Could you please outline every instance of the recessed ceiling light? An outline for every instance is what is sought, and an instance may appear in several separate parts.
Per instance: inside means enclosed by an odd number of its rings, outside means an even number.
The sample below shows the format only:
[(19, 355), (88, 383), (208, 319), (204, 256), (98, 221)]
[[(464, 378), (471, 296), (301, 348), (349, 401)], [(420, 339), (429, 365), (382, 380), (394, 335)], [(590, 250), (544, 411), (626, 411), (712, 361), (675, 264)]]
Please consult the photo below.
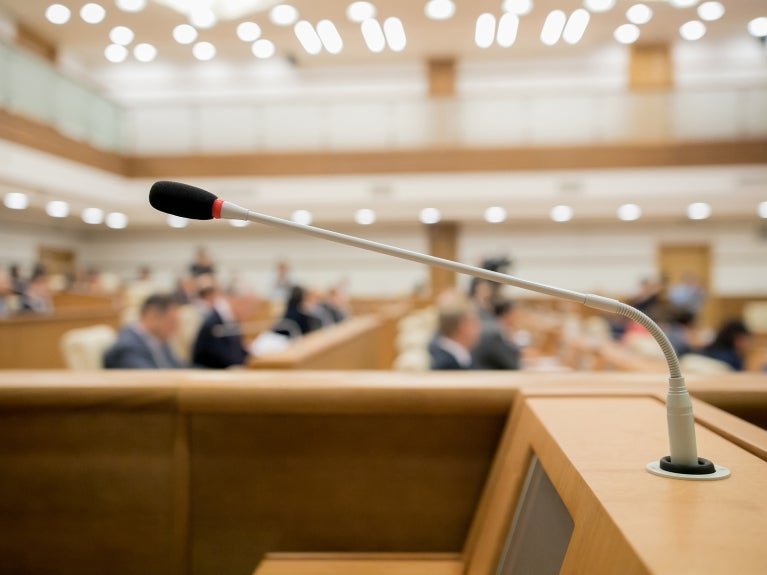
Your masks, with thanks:
[(583, 4), (586, 9), (593, 13), (597, 13), (609, 11), (613, 8), (615, 4), (615, 0), (584, 0)]
[(502, 5), (502, 9), (506, 12), (514, 14), (519, 15), (519, 16), (528, 14), (532, 10), (533, 6), (532, 0), (504, 0)]
[(211, 60), (215, 57), (216, 53), (216, 49), (214, 45), (209, 42), (204, 41), (196, 43), (193, 47), (193, 54), (195, 58), (201, 61), (207, 61)]
[(124, 26), (116, 26), (110, 31), (109, 36), (110, 40), (115, 44), (126, 46), (130, 44), (134, 39), (135, 36), (133, 31), (129, 28)]
[(507, 216), (507, 211), (502, 207), (498, 206), (494, 206), (486, 209), (484, 213), (484, 219), (489, 223), (500, 223), (506, 220)]
[(253, 42), (261, 36), (261, 29), (259, 25), (254, 22), (247, 21), (239, 24), (236, 32), (239, 39), (245, 42)]
[(174, 215), (168, 215), (166, 219), (167, 225), (172, 228), (179, 229), (187, 227), (189, 223), (188, 219)]
[(633, 221), (638, 220), (641, 216), (642, 212), (640, 207), (636, 204), (624, 204), (619, 207), (617, 211), (617, 215), (620, 220), (625, 221)]
[(711, 216), (712, 210), (709, 204), (701, 202), (697, 202), (689, 205), (687, 209), (687, 215), (689, 219), (696, 220), (701, 220), (706, 219)]
[(750, 34), (755, 37), (760, 38), (767, 37), (767, 17), (759, 17), (752, 20), (748, 22), (747, 28)]
[(375, 212), (371, 209), (364, 208), (358, 210), (355, 214), (355, 222), (361, 225), (369, 225), (373, 224), (376, 220), (376, 216)]
[(496, 38), (498, 45), (504, 48), (507, 48), (513, 45), (517, 36), (519, 24), (519, 18), (517, 14), (510, 12), (506, 12), (501, 17), (498, 23), (498, 28)]
[(126, 12), (140, 12), (145, 8), (147, 4), (147, 0), (116, 0), (117, 8)]
[(104, 53), (107, 60), (113, 63), (120, 63), (125, 61), (128, 55), (128, 51), (126, 47), (121, 45), (115, 44), (111, 44), (105, 48)]
[(582, 8), (574, 11), (570, 16), (562, 33), (563, 40), (569, 44), (573, 45), (578, 43), (582, 38), (590, 20), (590, 15), (588, 11)]
[(758, 214), (760, 218), (762, 218), (767, 219), (767, 201), (762, 201), (758, 206)]
[(704, 36), (706, 32), (706, 28), (704, 24), (696, 19), (685, 23), (679, 29), (680, 36), (685, 40), (690, 41), (694, 41), (698, 40)]
[(106, 224), (108, 228), (115, 229), (122, 229), (126, 228), (128, 224), (128, 220), (127, 216), (123, 213), (117, 212), (111, 212), (106, 217)]
[(92, 3), (87, 3), (81, 8), (80, 13), (81, 18), (87, 23), (92, 24), (98, 24), (105, 18), (106, 10), (100, 4)]
[(641, 25), (650, 21), (653, 15), (653, 12), (651, 8), (645, 4), (640, 3), (632, 6), (626, 11), (626, 16), (629, 21), (630, 22), (637, 25)]
[(10, 192), (5, 195), (4, 204), (7, 208), (17, 210), (23, 210), (27, 208), (29, 204), (28, 196), (21, 192)]
[(198, 32), (194, 27), (188, 24), (183, 24), (176, 26), (173, 30), (173, 36), (177, 43), (184, 45), (193, 43), (198, 38)]
[(51, 4), (46, 10), (45, 15), (47, 20), (53, 24), (62, 25), (69, 21), (72, 12), (65, 6), (61, 4)]
[(313, 220), (312, 214), (307, 210), (300, 209), (293, 212), (291, 216), (291, 220), (296, 223), (303, 225), (310, 225)]
[(368, 48), (371, 52), (380, 53), (385, 48), (385, 38), (381, 27), (377, 20), (373, 19), (368, 19), (363, 22), (361, 26), (363, 37)]
[(46, 208), (46, 212), (49, 216), (57, 218), (66, 218), (69, 214), (69, 206), (67, 202), (55, 200), (47, 203)]
[(560, 10), (554, 10), (548, 14), (543, 26), (540, 37), (541, 40), (545, 45), (552, 46), (558, 42), (560, 38), (566, 22), (566, 16), (564, 12)]
[(699, 17), (705, 21), (715, 21), (721, 18), (725, 12), (725, 7), (719, 1), (708, 1), (698, 6), (697, 11)]
[(550, 217), (553, 221), (558, 222), (566, 222), (571, 220), (573, 216), (573, 211), (571, 207), (566, 205), (558, 205), (553, 208), (550, 212)]
[(270, 11), (270, 19), (275, 25), (284, 26), (288, 26), (294, 24), (298, 19), (298, 11), (293, 6), (286, 4), (281, 4), (273, 7)]
[(346, 12), (348, 19), (353, 22), (360, 23), (367, 19), (376, 17), (376, 8), (372, 3), (364, 1), (356, 1), (349, 5)]
[(430, 208), (425, 208), (420, 211), (419, 218), (420, 222), (426, 224), (434, 224), (438, 223), (441, 219), (441, 212), (437, 208), (429, 207)]
[(232, 227), (241, 228), (249, 226), (251, 222), (247, 220), (229, 220), (229, 222)]
[(253, 43), (251, 50), (252, 50), (253, 55), (260, 59), (266, 59), (270, 58), (275, 54), (276, 50), (274, 43), (267, 39), (260, 39)]
[(480, 48), (487, 48), (492, 45), (495, 37), (496, 29), (496, 20), (494, 15), (490, 13), (482, 13), (477, 19), (475, 29), (475, 43)]
[(192, 10), (189, 14), (189, 20), (191, 24), (197, 28), (207, 29), (213, 27), (218, 21), (216, 14), (209, 8), (202, 7)]
[(311, 55), (319, 54), (322, 48), (322, 43), (312, 24), (305, 20), (301, 20), (295, 24), (294, 31), (302, 46), (307, 53)]
[(395, 17), (390, 17), (385, 20), (383, 27), (387, 43), (390, 49), (395, 52), (400, 52), (404, 50), (407, 44), (407, 41), (403, 25), (400, 19)]
[(699, 0), (669, 0), (670, 5), (676, 8), (688, 8), (693, 6), (697, 4)]
[(638, 40), (640, 33), (639, 28), (633, 24), (624, 24), (615, 29), (613, 36), (614, 36), (615, 40), (623, 44), (632, 44)]
[(96, 208), (87, 208), (82, 211), (81, 217), (83, 221), (88, 224), (95, 225), (101, 224), (104, 220), (104, 213), (102, 209)]
[(343, 42), (334, 24), (329, 20), (325, 19), (319, 21), (316, 27), (316, 31), (319, 36), (324, 47), (331, 54), (339, 54), (343, 48)]
[(450, 0), (429, 0), (426, 4), (424, 9), (427, 17), (436, 20), (445, 20), (451, 18), (455, 12), (455, 4)]
[(135, 46), (133, 52), (136, 59), (141, 62), (147, 63), (152, 61), (156, 58), (157, 54), (157, 50), (152, 44), (146, 43), (140, 43)]

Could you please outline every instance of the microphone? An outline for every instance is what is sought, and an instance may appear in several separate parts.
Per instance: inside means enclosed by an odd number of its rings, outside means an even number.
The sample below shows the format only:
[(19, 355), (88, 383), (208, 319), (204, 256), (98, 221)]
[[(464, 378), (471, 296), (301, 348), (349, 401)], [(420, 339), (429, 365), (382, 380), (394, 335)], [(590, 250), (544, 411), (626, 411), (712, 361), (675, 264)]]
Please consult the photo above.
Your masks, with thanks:
[(698, 456), (691, 399), (679, 366), (679, 361), (667, 336), (653, 320), (635, 308), (616, 300), (592, 294), (586, 294), (526, 280), (512, 276), (380, 243), (255, 212), (219, 198), (206, 190), (178, 182), (158, 181), (151, 188), (149, 197), (151, 205), (160, 211), (185, 218), (202, 220), (217, 219), (247, 220), (298, 232), (345, 245), (355, 247), (516, 287), (585, 305), (598, 310), (622, 315), (645, 327), (662, 349), (669, 368), (669, 387), (666, 401), (670, 454), (645, 466), (653, 474), (667, 477), (696, 480), (724, 479), (730, 475), (730, 470)]

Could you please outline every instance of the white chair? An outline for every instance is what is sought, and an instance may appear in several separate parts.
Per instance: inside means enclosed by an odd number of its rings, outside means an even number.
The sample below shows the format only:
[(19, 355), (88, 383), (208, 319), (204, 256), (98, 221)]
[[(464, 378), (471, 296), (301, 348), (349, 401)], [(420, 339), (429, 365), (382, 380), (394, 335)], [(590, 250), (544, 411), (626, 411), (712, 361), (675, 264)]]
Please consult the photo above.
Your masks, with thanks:
[(704, 374), (726, 373), (734, 371), (730, 365), (722, 361), (698, 354), (691, 353), (683, 356), (680, 360), (680, 366), (683, 373), (687, 374), (691, 373)]
[(767, 302), (763, 301), (753, 301), (745, 304), (743, 310), (743, 318), (744, 322), (750, 331), (754, 333), (767, 333)]
[(395, 360), (393, 365), (393, 369), (399, 371), (421, 372), (430, 370), (431, 360), (430, 355), (426, 349), (412, 348), (400, 353)]
[(61, 351), (67, 368), (76, 371), (92, 371), (102, 369), (102, 358), (104, 353), (115, 341), (117, 337), (116, 330), (108, 325), (95, 325), (90, 327), (70, 330), (63, 334), (60, 341)]

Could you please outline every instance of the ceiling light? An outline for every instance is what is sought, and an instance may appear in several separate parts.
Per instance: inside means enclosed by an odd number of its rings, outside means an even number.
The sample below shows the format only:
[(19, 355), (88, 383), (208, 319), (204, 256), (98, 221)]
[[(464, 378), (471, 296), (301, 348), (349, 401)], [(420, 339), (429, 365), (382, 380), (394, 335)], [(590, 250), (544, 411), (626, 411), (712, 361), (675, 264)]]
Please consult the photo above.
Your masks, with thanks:
[(141, 62), (147, 63), (152, 61), (156, 58), (157, 54), (157, 50), (152, 44), (146, 43), (140, 43), (135, 46), (133, 51), (135, 59)]
[(286, 4), (281, 4), (273, 7), (270, 11), (270, 19), (275, 25), (284, 26), (288, 26), (294, 24), (298, 19), (298, 11), (293, 6)]
[(487, 48), (491, 46), (494, 40), (496, 28), (496, 20), (494, 15), (490, 13), (482, 13), (477, 19), (475, 29), (475, 42), (478, 47), (483, 48)]
[(369, 50), (375, 53), (379, 53), (385, 48), (385, 38), (381, 27), (377, 20), (373, 19), (368, 19), (363, 22), (361, 26), (361, 30), (366, 44)]
[(689, 204), (687, 211), (687, 215), (689, 219), (696, 220), (701, 220), (706, 219), (711, 216), (712, 211), (710, 205), (706, 203), (700, 202)]
[(545, 45), (552, 46), (557, 43), (560, 38), (566, 22), (566, 17), (564, 12), (560, 10), (554, 10), (548, 14), (541, 32), (540, 39)]
[(760, 38), (767, 37), (767, 17), (759, 17), (752, 20), (748, 22), (747, 28), (750, 34), (755, 37)]
[(188, 24), (183, 24), (176, 26), (173, 30), (173, 38), (180, 44), (186, 45), (194, 42), (198, 36), (197, 30), (192, 26)]
[(500, 223), (506, 220), (507, 216), (506, 210), (502, 207), (497, 206), (493, 206), (486, 209), (484, 213), (484, 219), (489, 223)]
[(46, 9), (45, 16), (48, 21), (54, 24), (60, 25), (68, 22), (71, 16), (71, 11), (65, 6), (61, 4), (52, 4)]
[(193, 54), (195, 58), (201, 61), (207, 61), (211, 60), (215, 57), (216, 53), (216, 49), (214, 45), (209, 42), (204, 41), (196, 43), (193, 47)]
[(699, 0), (669, 0), (670, 5), (676, 8), (688, 8), (693, 6), (697, 4)]
[(126, 46), (130, 44), (134, 39), (135, 36), (133, 31), (131, 29), (124, 26), (115, 26), (110, 32), (109, 37), (111, 41), (115, 44)]
[(140, 12), (145, 8), (147, 4), (147, 0), (116, 0), (116, 4), (118, 9), (128, 12)]
[(27, 195), (21, 192), (10, 192), (5, 195), (4, 204), (7, 208), (17, 210), (23, 210), (27, 208), (29, 204), (29, 201)]
[(371, 209), (365, 209), (359, 209), (355, 214), (355, 222), (361, 225), (369, 225), (373, 224), (376, 220), (376, 213)]
[(232, 227), (241, 228), (249, 226), (251, 222), (247, 220), (229, 220), (229, 222)]
[(624, 204), (619, 207), (617, 211), (617, 215), (620, 220), (625, 221), (633, 221), (638, 220), (641, 216), (642, 212), (640, 206), (633, 204)]
[(436, 208), (425, 208), (420, 211), (419, 218), (420, 222), (426, 224), (434, 224), (438, 223), (441, 219), (441, 212)]
[(570, 16), (562, 34), (564, 41), (572, 45), (577, 44), (582, 38), (590, 19), (590, 15), (588, 11), (584, 9), (576, 9)]
[(356, 1), (349, 5), (346, 12), (348, 19), (353, 22), (360, 23), (367, 19), (376, 17), (376, 9), (374, 5), (369, 2), (363, 1)]
[(275, 54), (276, 50), (274, 43), (267, 39), (260, 39), (253, 43), (251, 50), (252, 50), (253, 55), (260, 59), (266, 59), (270, 58)]
[(104, 213), (102, 209), (96, 208), (87, 208), (82, 211), (81, 217), (83, 221), (88, 224), (95, 225), (101, 224), (104, 220)]
[(180, 229), (184, 228), (188, 226), (188, 219), (179, 216), (173, 215), (168, 215), (166, 219), (167, 225), (171, 227), (171, 228)]
[(117, 212), (111, 212), (106, 217), (106, 224), (108, 228), (115, 229), (122, 229), (126, 228), (128, 224), (128, 220), (127, 216), (123, 213)]
[(571, 220), (573, 216), (573, 211), (571, 207), (566, 205), (559, 205), (552, 208), (550, 213), (550, 217), (553, 221), (558, 222), (566, 222)]
[(215, 13), (209, 8), (201, 7), (193, 10), (189, 13), (189, 20), (191, 24), (197, 28), (207, 29), (212, 27), (217, 23), (218, 19)]
[(259, 25), (251, 21), (247, 21), (239, 24), (236, 31), (238, 38), (244, 42), (253, 42), (261, 36), (261, 29)]
[(88, 3), (83, 6), (80, 11), (80, 16), (86, 23), (93, 24), (99, 24), (105, 17), (106, 11), (100, 4), (92, 3)]
[(46, 212), (49, 216), (57, 218), (64, 218), (68, 216), (69, 212), (69, 206), (67, 202), (54, 200), (47, 203), (46, 208)]
[(519, 21), (519, 17), (515, 13), (507, 12), (501, 16), (498, 25), (496, 40), (499, 46), (507, 48), (513, 45), (517, 37)]
[(593, 13), (597, 13), (609, 11), (613, 8), (615, 4), (615, 0), (584, 0), (583, 4), (586, 9)]
[(293, 212), (291, 216), (291, 220), (296, 223), (303, 225), (310, 225), (313, 220), (312, 214), (307, 210), (300, 209)]
[(451, 18), (455, 12), (455, 4), (450, 0), (429, 0), (425, 6), (425, 13), (428, 18), (436, 20), (445, 20)]
[(502, 5), (502, 9), (506, 12), (514, 14), (519, 15), (519, 16), (528, 14), (532, 10), (533, 6), (532, 0), (504, 0)]
[(301, 20), (295, 24), (294, 31), (302, 46), (307, 53), (311, 55), (319, 54), (322, 48), (322, 42), (312, 25), (307, 20)]
[(113, 63), (120, 63), (125, 61), (128, 55), (128, 51), (126, 47), (121, 45), (115, 44), (111, 44), (105, 48), (104, 53), (107, 60)]
[(328, 52), (332, 54), (339, 54), (343, 48), (343, 42), (334, 24), (329, 20), (325, 19), (318, 22), (316, 27), (316, 31), (320, 38), (323, 45)]
[(632, 6), (627, 10), (626, 15), (627, 19), (632, 23), (638, 25), (644, 24), (650, 21), (653, 15), (652, 9), (645, 4), (640, 3)]
[(614, 36), (615, 40), (623, 44), (632, 44), (639, 38), (640, 32), (639, 28), (633, 24), (624, 24), (615, 29), (613, 36)]
[(708, 1), (698, 6), (697, 11), (699, 17), (705, 21), (714, 21), (719, 19), (725, 14), (725, 8), (720, 2), (714, 1)]
[(401, 52), (406, 48), (407, 41), (403, 25), (400, 19), (395, 17), (390, 17), (385, 20), (383, 27), (387, 43), (390, 49), (395, 52)]
[(767, 219), (767, 201), (762, 201), (758, 206), (758, 214), (760, 218), (762, 218)]
[(690, 41), (694, 41), (698, 40), (704, 36), (706, 31), (705, 25), (701, 22), (697, 20), (693, 20), (685, 23), (679, 29), (680, 36), (685, 40)]

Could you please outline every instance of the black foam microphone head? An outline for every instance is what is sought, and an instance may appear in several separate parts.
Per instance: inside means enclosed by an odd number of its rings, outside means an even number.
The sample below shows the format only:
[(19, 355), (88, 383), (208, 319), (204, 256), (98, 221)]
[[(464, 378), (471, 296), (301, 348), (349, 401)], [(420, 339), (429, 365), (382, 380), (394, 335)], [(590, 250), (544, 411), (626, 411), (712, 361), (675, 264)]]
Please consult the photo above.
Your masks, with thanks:
[(149, 195), (149, 201), (152, 207), (160, 211), (173, 215), (190, 219), (203, 220), (213, 219), (213, 205), (217, 198), (214, 194), (200, 188), (181, 183), (169, 181), (158, 181), (152, 185)]

